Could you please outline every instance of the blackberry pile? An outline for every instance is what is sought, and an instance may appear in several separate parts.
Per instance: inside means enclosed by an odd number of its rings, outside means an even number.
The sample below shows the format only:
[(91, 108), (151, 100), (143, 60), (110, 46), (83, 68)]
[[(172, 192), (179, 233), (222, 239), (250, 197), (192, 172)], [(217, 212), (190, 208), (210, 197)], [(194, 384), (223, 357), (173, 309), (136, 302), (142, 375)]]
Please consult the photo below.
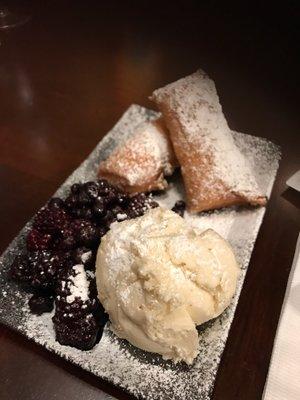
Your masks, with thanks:
[[(131, 196), (111, 185), (105, 179), (83, 183), (73, 184), (69, 194), (65, 200), (58, 198), (52, 198), (36, 215), (26, 241), (26, 252), (15, 259), (10, 271), (12, 278), (25, 286), (32, 294), (29, 305), (31, 312), (38, 315), (52, 311), (55, 303), (55, 312), (53, 320), (57, 340), (62, 344), (71, 346), (84, 350), (91, 349), (101, 336), (103, 327), (107, 319), (105, 312), (97, 297), (97, 292), (94, 274), (96, 253), (102, 237), (109, 229), (112, 222), (135, 218), (142, 215), (149, 209), (158, 206), (149, 196), (143, 193)], [(76, 284), (77, 279), (84, 283), (84, 290), (78, 291)]]

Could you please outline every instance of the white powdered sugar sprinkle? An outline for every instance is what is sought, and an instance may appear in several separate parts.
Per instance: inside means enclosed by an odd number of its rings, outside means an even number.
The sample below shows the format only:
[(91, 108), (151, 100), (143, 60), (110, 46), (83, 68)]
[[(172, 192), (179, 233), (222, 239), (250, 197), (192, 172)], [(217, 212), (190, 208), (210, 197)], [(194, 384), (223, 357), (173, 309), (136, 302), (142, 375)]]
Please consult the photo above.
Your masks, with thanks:
[(142, 187), (147, 187), (152, 185), (156, 188), (164, 188), (166, 184), (164, 180), (164, 175), (170, 175), (173, 171), (175, 162), (175, 158), (171, 144), (160, 121), (152, 122), (141, 122), (131, 136), (125, 140), (120, 141), (117, 147), (112, 153), (99, 167), (100, 175), (104, 176), (108, 175), (113, 176), (122, 183), (122, 185)]
[(91, 250), (86, 252), (81, 255), (81, 260), (84, 265), (90, 258), (91, 258), (92, 254)]
[[(180, 125), (182, 132), (177, 132), (178, 137), (171, 132), (172, 139), (177, 156), (181, 155), (182, 172), (189, 177), (193, 177), (191, 184), (194, 188), (199, 183), (199, 192), (195, 194), (195, 198), (205, 200), (205, 189), (209, 192), (214, 191), (218, 192), (224, 190), (222, 185), (226, 186), (229, 191), (248, 197), (258, 197), (263, 195), (259, 189), (253, 175), (250, 164), (235, 144), (233, 137), (222, 110), (214, 83), (203, 71), (199, 71), (155, 91), (153, 97), (157, 99), (159, 103), (168, 103)], [(201, 169), (195, 162), (201, 162)], [(205, 173), (205, 179), (202, 178)]]
[(89, 298), (89, 282), (88, 282), (86, 273), (83, 265), (79, 264), (72, 267), (76, 274), (75, 276), (70, 276), (68, 284), (68, 288), (70, 289), (71, 294), (66, 297), (66, 302), (71, 303), (75, 301), (76, 297), (81, 299), (83, 302), (88, 300)]
[(117, 220), (120, 221), (127, 219), (127, 214), (123, 213), (118, 213), (117, 216)]
[(137, 160), (143, 160), (143, 163), (135, 163), (131, 162), (127, 171), (128, 161), (125, 157), (118, 160), (118, 166), (124, 171), (126, 171), (126, 175), (128, 182), (132, 185), (136, 184), (151, 176), (160, 170), (169, 173), (172, 169), (170, 165), (169, 154), (169, 145), (166, 137), (159, 132), (155, 126), (150, 123), (143, 123), (138, 128), (136, 133), (132, 136), (128, 142), (129, 143), (123, 144), (130, 149), (130, 153), (132, 157), (136, 157)]
[[(255, 241), (265, 210), (264, 208), (234, 208), (196, 215), (185, 214), (185, 219), (199, 230), (212, 228), (229, 240), (234, 249), (238, 261), (242, 269), (236, 294), (231, 304), (221, 316), (202, 327), (199, 333), (199, 354), (193, 365), (189, 367), (183, 364), (176, 365), (162, 360), (159, 356), (138, 349), (118, 338), (112, 333), (108, 324), (99, 343), (92, 350), (84, 351), (61, 345), (56, 341), (51, 318), (52, 314), (45, 314), (40, 317), (30, 314), (27, 307), (20, 307), (19, 299), (16, 305), (12, 305), (12, 292), (17, 290), (14, 286), (5, 287), (6, 297), (0, 295), (0, 302), (4, 310), (10, 307), (11, 312), (0, 313), (1, 321), (19, 330), (35, 341), (86, 370), (122, 388), (140, 399), (155, 400), (210, 400), (216, 374), (232, 320)], [(99, 162), (108, 156), (120, 141), (124, 134), (133, 133), (138, 124), (158, 116), (153, 112), (138, 106), (132, 106), (108, 135), (104, 139), (87, 159), (58, 191), (55, 196), (65, 196), (70, 185), (76, 182), (82, 182), (94, 179), (97, 173)], [(280, 152), (276, 146), (264, 139), (238, 133), (233, 133), (234, 140), (240, 151), (247, 159), (254, 173), (261, 190), (269, 195), (275, 178)], [(165, 207), (172, 208), (176, 200), (185, 198), (180, 176), (174, 176), (169, 190), (155, 200)], [(86, 284), (83, 266), (77, 267), (76, 288), (72, 294), (79, 293), (82, 297)], [(20, 241), (16, 240), (3, 260), (4, 264), (12, 261), (12, 257), (19, 248)]]

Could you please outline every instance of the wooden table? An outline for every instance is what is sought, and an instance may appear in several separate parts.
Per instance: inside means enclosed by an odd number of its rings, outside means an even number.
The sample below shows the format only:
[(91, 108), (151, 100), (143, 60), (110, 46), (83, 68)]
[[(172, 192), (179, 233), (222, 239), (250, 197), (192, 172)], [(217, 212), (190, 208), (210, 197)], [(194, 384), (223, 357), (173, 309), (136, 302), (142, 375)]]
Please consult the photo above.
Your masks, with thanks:
[[(283, 156), (279, 172), (253, 254), (244, 286), (217, 377), (213, 399), (260, 399), (266, 378), (275, 333), (300, 224), (300, 195), (286, 187), (285, 180), (299, 168), (300, 128), (298, 92), (299, 82), (298, 34), (296, 30), (298, 9), (293, 8), (290, 2), (285, 8), (251, 5), (245, 10), (217, 2), (203, 2), (199, 5), (186, 1), (165, 5), (160, 2), (135, 3), (118, 5), (114, 2), (76, 2), (45, 1), (42, 6), (35, 2), (24, 6), (32, 16), (31, 22), (8, 33), (0, 33), (0, 232), (0, 251), (4, 250), (21, 227), (89, 153), (131, 103), (152, 106), (147, 98), (154, 88), (192, 72), (200, 66), (215, 80), (225, 113), (232, 129), (268, 138), (282, 146)], [(0, 377), (0, 396), (1, 400), (105, 399), (104, 391), (120, 399), (130, 399), (128, 395), (88, 374), (5, 328), (1, 326)]]

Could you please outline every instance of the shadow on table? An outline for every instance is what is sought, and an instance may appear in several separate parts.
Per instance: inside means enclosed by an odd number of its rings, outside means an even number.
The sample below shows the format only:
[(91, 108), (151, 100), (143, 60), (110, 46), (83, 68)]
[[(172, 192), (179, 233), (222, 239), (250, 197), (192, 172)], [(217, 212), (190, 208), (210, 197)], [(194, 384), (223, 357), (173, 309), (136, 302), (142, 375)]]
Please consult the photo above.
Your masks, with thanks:
[(44, 359), (45, 361), (65, 370), (71, 375), (102, 391), (103, 394), (99, 393), (98, 398), (102, 400), (112, 400), (116, 399), (123, 400), (132, 400), (133, 398), (130, 394), (108, 382), (77, 366), (57, 355), (47, 350), (42, 346), (37, 344), (36, 343), (21, 336), (19, 332), (16, 332), (1, 324), (1, 330), (3, 335), (7, 335), (16, 345), (22, 348), (30, 349), (33, 352)]
[(282, 197), (293, 205), (297, 208), (300, 209), (300, 193), (294, 189), (293, 189), (289, 187), (281, 194)]

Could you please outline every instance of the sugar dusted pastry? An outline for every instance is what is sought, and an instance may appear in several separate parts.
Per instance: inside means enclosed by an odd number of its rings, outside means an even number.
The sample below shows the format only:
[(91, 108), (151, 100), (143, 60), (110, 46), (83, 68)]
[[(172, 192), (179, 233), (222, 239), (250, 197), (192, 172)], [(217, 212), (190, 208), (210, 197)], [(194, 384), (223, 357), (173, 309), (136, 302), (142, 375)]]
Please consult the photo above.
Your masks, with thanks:
[(149, 210), (144, 216), (135, 219), (112, 224), (109, 232), (103, 237), (98, 251), (96, 265), (96, 278), (99, 298), (110, 317), (113, 330), (119, 337), (124, 338), (134, 345), (144, 350), (161, 354), (164, 358), (191, 364), (198, 353), (198, 345), (199, 341), (196, 326), (220, 315), (229, 304), (235, 292), (239, 268), (229, 244), (211, 229), (201, 233), (188, 225), (186, 221), (174, 212), (161, 208)]
[(169, 132), (176, 156), (180, 165), (186, 191), (188, 209), (192, 212), (197, 212), (239, 204), (263, 205), (267, 202), (265, 197), (260, 191), (247, 161), (236, 146), (221, 107), (214, 83), (203, 71), (199, 70), (193, 74), (153, 92), (152, 98), (162, 113)]
[(168, 185), (164, 177), (172, 174), (176, 165), (176, 159), (165, 127), (161, 118), (157, 120), (140, 124), (135, 132), (125, 143), (121, 143), (105, 161), (100, 164), (98, 175), (108, 180), (109, 182), (130, 193), (140, 192), (165, 189)]

